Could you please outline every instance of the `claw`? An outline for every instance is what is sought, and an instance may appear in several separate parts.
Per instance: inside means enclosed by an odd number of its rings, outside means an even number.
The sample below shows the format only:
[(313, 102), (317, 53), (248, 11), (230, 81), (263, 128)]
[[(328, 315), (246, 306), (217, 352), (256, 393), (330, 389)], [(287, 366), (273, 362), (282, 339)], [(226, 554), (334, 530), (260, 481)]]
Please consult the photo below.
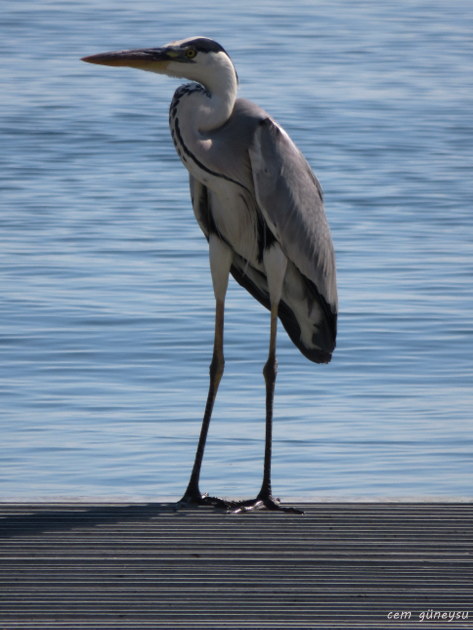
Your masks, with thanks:
[(237, 502), (234, 508), (229, 510), (230, 513), (235, 514), (240, 514), (255, 511), (265, 510), (274, 511), (280, 511), (303, 515), (304, 512), (293, 507), (289, 507), (282, 506), (279, 499), (271, 496), (263, 497), (258, 496), (256, 499)]
[(303, 511), (293, 507), (282, 506), (279, 499), (271, 496), (266, 497), (258, 496), (254, 499), (240, 501), (223, 499), (216, 497), (210, 497), (207, 493), (201, 494), (198, 492), (186, 493), (176, 505), (176, 511), (182, 508), (196, 507), (201, 506), (208, 506), (224, 510), (229, 514), (241, 514), (259, 511), (279, 511), (283, 512), (304, 515)]
[(201, 494), (199, 493), (187, 493), (176, 503), (176, 510), (183, 508), (202, 506), (209, 506), (229, 511), (236, 506), (236, 502), (209, 496), (208, 493)]

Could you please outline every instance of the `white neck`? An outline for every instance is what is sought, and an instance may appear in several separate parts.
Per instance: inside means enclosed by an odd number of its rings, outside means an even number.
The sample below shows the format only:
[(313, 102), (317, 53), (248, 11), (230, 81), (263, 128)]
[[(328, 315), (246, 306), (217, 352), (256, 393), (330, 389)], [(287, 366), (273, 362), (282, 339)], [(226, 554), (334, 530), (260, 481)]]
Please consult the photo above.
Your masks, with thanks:
[(237, 90), (237, 83), (235, 73), (231, 72), (219, 78), (212, 77), (213, 81), (202, 82), (208, 93), (200, 93), (199, 105), (195, 121), (200, 131), (209, 131), (217, 128), (223, 125), (229, 118), (233, 110), (236, 98)]
[(166, 73), (173, 76), (184, 77), (200, 83), (206, 88), (206, 93), (196, 92), (192, 95), (192, 111), (189, 107), (188, 115), (192, 116), (194, 127), (203, 132), (210, 131), (223, 125), (228, 119), (232, 113), (236, 98), (238, 84), (236, 72), (230, 59), (224, 52), (214, 54), (200, 63), (192, 64), (170, 63)]

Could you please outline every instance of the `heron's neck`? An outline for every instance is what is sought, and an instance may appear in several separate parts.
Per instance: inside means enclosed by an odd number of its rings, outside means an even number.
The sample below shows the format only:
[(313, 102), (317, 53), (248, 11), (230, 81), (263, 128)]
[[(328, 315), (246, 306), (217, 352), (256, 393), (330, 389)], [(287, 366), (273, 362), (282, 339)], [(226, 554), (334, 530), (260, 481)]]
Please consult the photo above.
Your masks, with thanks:
[(237, 79), (236, 74), (233, 68), (228, 67), (213, 73), (199, 82), (205, 87), (205, 92), (201, 91), (195, 92), (193, 96), (193, 105), (195, 109), (193, 113), (194, 120), (194, 124), (200, 132), (207, 132), (220, 127), (227, 122), (233, 110), (237, 94)]

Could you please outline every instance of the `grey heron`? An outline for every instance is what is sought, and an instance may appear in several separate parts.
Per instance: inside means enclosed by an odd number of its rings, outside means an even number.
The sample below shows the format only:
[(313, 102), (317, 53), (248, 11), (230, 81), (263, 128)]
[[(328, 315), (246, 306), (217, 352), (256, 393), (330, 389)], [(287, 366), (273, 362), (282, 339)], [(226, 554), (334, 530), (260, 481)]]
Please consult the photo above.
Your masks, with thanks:
[[(236, 513), (257, 509), (298, 511), (284, 506), (271, 493), (271, 464), (273, 403), (277, 369), (276, 342), (278, 316), (292, 341), (305, 357), (317, 363), (328, 363), (335, 347), (337, 312), (337, 295), (334, 250), (324, 210), (321, 187), (306, 160), (285, 131), (262, 109), (248, 100), (237, 98), (238, 76), (230, 57), (217, 42), (205, 37), (193, 37), (168, 44), (162, 47), (108, 52), (85, 57), (83, 61), (111, 66), (125, 66), (191, 80), (176, 90), (170, 108), (170, 128), (176, 151), (189, 172), (192, 204), (196, 219), (208, 242), (211, 275), (215, 299), (215, 322), (213, 354), (210, 366), (210, 384), (194, 463), (188, 486), (179, 505), (208, 504), (226, 508)], [(266, 389), (266, 414), (264, 468), (261, 488), (256, 498), (248, 501), (229, 501), (202, 494), (199, 485), (200, 473), (212, 411), (224, 368), (224, 304), (230, 275), (271, 312), (268, 357), (263, 369)]]

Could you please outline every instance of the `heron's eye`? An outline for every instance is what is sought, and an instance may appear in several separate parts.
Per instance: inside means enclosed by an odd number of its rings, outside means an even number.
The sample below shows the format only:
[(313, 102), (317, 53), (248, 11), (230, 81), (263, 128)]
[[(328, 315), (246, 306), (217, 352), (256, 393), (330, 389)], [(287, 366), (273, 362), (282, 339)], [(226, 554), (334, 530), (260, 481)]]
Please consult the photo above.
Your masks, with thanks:
[(193, 48), (188, 48), (185, 53), (185, 54), (188, 59), (192, 59), (197, 55), (197, 51)]

